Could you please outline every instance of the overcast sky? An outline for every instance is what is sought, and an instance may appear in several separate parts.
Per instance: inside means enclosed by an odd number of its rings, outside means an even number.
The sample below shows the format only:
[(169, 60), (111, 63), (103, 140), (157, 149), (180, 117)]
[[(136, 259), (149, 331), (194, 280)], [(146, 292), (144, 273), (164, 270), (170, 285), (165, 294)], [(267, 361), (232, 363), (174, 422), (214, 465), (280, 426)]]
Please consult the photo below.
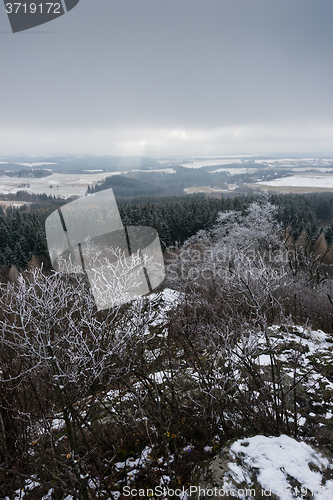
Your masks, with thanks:
[(333, 153), (333, 0), (81, 0), (73, 10), (56, 20), (25, 32), (12, 34), (4, 5), (0, 3), (0, 82), (1, 94), (0, 117), (0, 154), (28, 153), (33, 154), (134, 154), (150, 156), (167, 155), (211, 155), (283, 152), (307, 152)]

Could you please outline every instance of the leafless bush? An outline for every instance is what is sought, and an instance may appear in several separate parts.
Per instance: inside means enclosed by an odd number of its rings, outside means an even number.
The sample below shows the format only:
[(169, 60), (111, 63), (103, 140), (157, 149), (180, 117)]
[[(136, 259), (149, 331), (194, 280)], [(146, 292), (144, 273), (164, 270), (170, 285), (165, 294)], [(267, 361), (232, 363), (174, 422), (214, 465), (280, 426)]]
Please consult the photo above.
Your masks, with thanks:
[[(83, 276), (56, 273), (46, 276), (41, 270), (36, 269), (27, 276), (20, 275), (17, 283), (4, 285), (1, 290), (1, 314), (0, 321), (1, 343), (1, 382), (3, 391), (2, 413), (3, 417), (2, 440), (5, 465), (11, 454), (27, 454), (39, 427), (44, 425), (44, 430), (48, 430), (53, 447), (55, 446), (51, 420), (60, 419), (66, 428), (67, 479), (62, 482), (79, 488), (83, 499), (88, 497), (88, 483), (89, 469), (86, 465), (86, 454), (92, 460), (91, 450), (87, 443), (85, 430), (93, 432), (90, 415), (99, 389), (123, 374), (128, 368), (123, 362), (123, 355), (126, 359), (126, 344), (130, 329), (122, 330), (118, 320), (120, 308), (98, 313), (91, 292), (87, 287)], [(20, 436), (19, 447), (11, 441), (10, 435), (13, 427)], [(82, 413), (80, 406), (84, 400), (86, 407)], [(57, 470), (60, 466), (58, 457), (54, 466)]]

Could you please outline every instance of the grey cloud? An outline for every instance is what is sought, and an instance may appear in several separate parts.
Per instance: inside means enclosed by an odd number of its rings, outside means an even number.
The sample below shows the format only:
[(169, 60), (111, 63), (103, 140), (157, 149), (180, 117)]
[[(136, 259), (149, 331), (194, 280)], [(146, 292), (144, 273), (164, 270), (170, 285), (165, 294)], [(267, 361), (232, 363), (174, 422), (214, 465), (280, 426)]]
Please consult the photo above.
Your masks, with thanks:
[[(81, 0), (74, 10), (61, 18), (34, 31), (55, 30), (42, 36), (3, 34), (1, 38), (0, 61), (2, 70), (1, 85), (3, 98), (0, 127), (17, 132), (19, 141), (25, 129), (34, 129), (55, 134), (54, 147), (61, 147), (58, 131), (69, 129), (76, 132), (78, 144), (80, 132), (117, 129), (160, 130), (196, 129), (207, 130), (228, 127), (302, 126), (306, 124), (327, 127), (332, 126), (333, 106), (331, 96), (333, 69), (331, 62), (333, 47), (332, 21), (333, 7), (331, 0), (278, 0), (117, 0)], [(5, 14), (0, 21), (0, 31), (9, 31)]]

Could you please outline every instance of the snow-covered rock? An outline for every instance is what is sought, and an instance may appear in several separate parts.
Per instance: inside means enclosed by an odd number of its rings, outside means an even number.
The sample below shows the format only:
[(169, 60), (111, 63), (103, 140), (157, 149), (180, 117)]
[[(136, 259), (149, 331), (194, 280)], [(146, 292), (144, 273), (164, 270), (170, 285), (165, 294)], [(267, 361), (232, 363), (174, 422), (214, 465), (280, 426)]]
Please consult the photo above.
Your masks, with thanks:
[(246, 499), (259, 498), (267, 498), (283, 500), (306, 499), (320, 500), (333, 498), (333, 462), (332, 457), (327, 451), (323, 452), (303, 442), (298, 441), (286, 435), (265, 437), (261, 434), (250, 438), (240, 439), (225, 447), (212, 461), (201, 464), (194, 469), (192, 476), (192, 484), (196, 485), (192, 489), (190, 498), (199, 499), (209, 498), (216, 499), (226, 497), (230, 497)]

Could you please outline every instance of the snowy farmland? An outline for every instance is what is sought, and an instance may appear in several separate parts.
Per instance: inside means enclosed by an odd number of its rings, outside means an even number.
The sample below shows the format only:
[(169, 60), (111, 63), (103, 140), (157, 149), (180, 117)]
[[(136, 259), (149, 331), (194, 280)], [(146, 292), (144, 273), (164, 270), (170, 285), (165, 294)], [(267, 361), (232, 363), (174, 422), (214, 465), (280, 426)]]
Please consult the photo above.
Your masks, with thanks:
[(84, 196), (89, 185), (95, 184), (99, 181), (104, 180), (107, 176), (120, 174), (122, 172), (93, 172), (95, 173), (83, 174), (75, 174), (53, 173), (49, 176), (41, 178), (35, 178), (13, 177), (6, 176), (0, 177), (0, 193), (5, 194), (15, 193), (18, 191), (23, 190), (31, 194), (45, 194), (63, 198), (67, 198), (73, 196)]
[[(333, 168), (333, 160), (329, 158), (278, 158), (267, 158), (269, 157), (259, 158), (254, 155), (246, 155), (244, 156), (225, 156), (219, 157), (197, 158), (192, 160), (187, 160), (187, 162), (180, 162), (185, 168), (194, 168), (196, 169), (209, 166), (213, 167), (218, 166), (234, 164), (240, 164), (240, 167), (246, 166), (246, 163), (257, 164), (259, 168), (286, 168), (294, 170), (294, 168), (303, 170), (314, 169), (319, 169), (326, 171)], [(232, 168), (237, 170), (237, 167)]]
[(225, 189), (215, 188), (208, 186), (201, 186), (197, 187), (189, 187), (184, 189), (184, 191), (186, 194), (205, 193), (222, 192), (226, 192), (229, 190)]
[(315, 173), (305, 173), (275, 179), (270, 181), (260, 181), (251, 186), (259, 187), (266, 191), (272, 190), (283, 192), (300, 192), (323, 191), (333, 191), (333, 174)]
[(224, 158), (226, 157), (222, 158), (206, 159), (194, 159), (193, 161), (186, 163), (184, 162), (182, 165), (187, 168), (195, 168), (193, 169), (201, 168), (205, 166), (211, 166), (211, 167), (223, 165), (237, 164), (237, 163), (241, 164), (242, 163), (242, 159), (241, 158), (231, 157)]

